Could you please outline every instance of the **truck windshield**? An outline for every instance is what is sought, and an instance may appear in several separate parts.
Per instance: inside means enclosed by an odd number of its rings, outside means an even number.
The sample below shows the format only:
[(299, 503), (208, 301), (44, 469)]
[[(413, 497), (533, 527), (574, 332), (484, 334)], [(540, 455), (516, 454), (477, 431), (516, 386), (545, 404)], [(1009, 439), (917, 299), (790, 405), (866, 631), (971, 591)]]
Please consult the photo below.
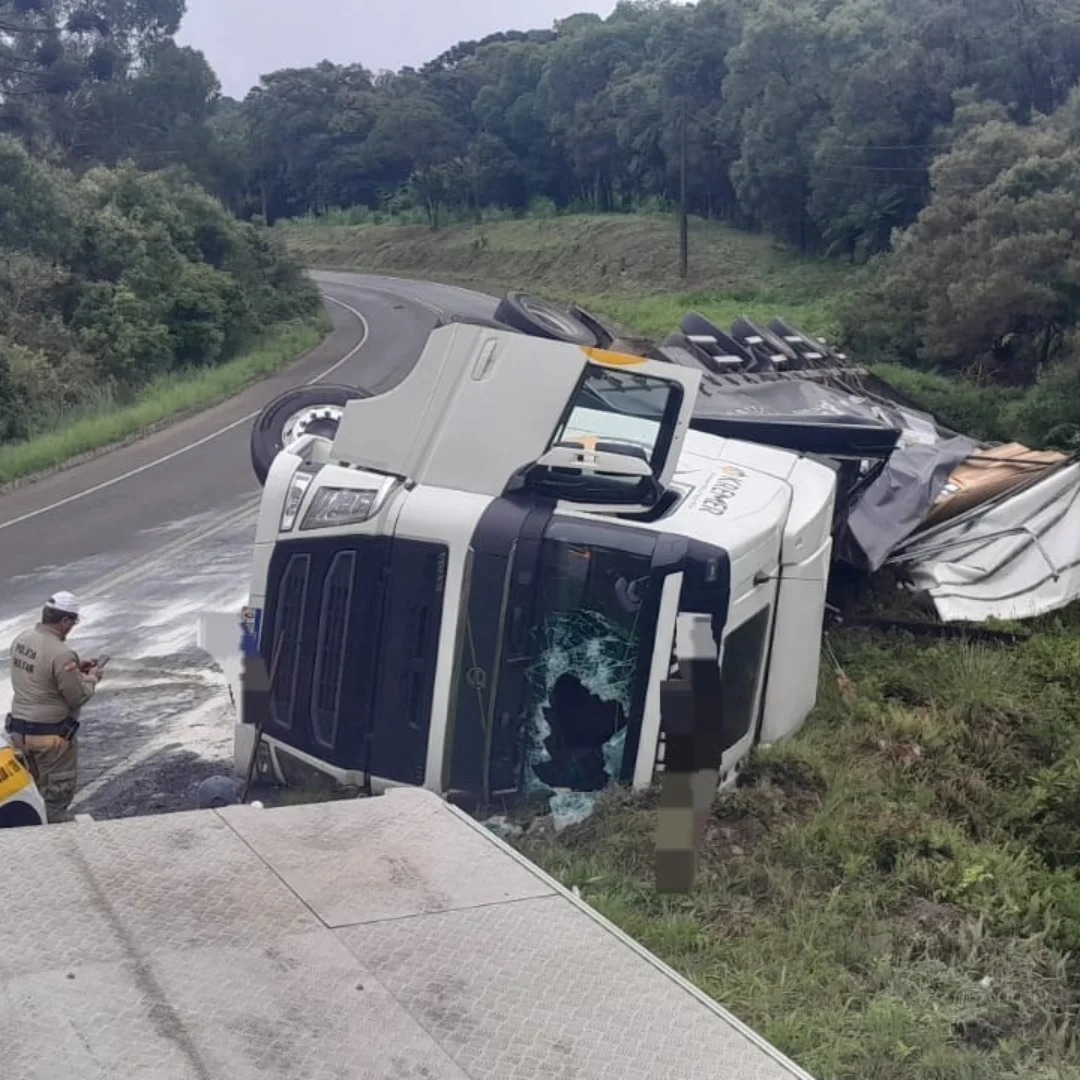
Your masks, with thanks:
[(597, 792), (633, 777), (656, 644), (663, 577), (653, 570), (658, 535), (614, 521), (561, 516), (529, 500), (507, 500), (494, 504), (474, 534), (467, 589), (468, 607), (460, 626), (452, 708), (448, 716), (451, 750), (446, 763), (447, 790), (477, 794), (486, 805), (507, 807), (565, 791)]
[(547, 538), (540, 547), (530, 605), (518, 609), (525, 625), (508, 624), (499, 689), (516, 699), (520, 745), (521, 791), (528, 797), (558, 790), (597, 791), (622, 778), (629, 728), (639, 724), (654, 646), (655, 617), (650, 578), (651, 554)]

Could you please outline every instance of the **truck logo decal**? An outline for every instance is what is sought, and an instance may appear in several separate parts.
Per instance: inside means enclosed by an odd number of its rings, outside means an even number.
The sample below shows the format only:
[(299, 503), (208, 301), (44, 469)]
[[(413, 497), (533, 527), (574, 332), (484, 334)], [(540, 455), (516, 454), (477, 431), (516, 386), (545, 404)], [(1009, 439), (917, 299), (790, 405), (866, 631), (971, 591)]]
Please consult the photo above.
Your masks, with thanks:
[(733, 499), (741, 490), (747, 473), (732, 465), (721, 465), (717, 472), (717, 476), (699, 506), (700, 511), (716, 516), (722, 516), (726, 514)]

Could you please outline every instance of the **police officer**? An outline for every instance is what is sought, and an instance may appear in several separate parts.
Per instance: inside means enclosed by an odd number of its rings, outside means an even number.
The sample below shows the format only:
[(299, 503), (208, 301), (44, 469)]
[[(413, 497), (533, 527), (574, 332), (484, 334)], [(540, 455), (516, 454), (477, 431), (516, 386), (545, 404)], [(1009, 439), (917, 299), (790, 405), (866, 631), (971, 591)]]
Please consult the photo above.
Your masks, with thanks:
[(79, 602), (70, 592), (57, 592), (45, 602), (40, 623), (16, 636), (11, 647), (12, 706), (4, 725), (12, 745), (26, 762), (45, 801), (49, 823), (69, 820), (69, 810), (77, 785), (79, 711), (94, 693), (103, 673), (94, 659), (83, 664), (65, 640), (79, 621)]

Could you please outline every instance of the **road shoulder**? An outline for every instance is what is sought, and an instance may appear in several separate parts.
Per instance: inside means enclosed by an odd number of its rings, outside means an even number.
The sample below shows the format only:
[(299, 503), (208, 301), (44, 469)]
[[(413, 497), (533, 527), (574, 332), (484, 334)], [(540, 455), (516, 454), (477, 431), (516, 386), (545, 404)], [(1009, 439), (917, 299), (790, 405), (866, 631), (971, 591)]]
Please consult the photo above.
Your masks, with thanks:
[(350, 306), (327, 297), (332, 329), (324, 340), (295, 361), (246, 387), (243, 391), (203, 411), (162, 423), (151, 430), (38, 476), (1, 488), (0, 528), (37, 511), (123, 477), (159, 459), (173, 455), (234, 426), (288, 388), (318, 376), (361, 345), (367, 332), (362, 315)]

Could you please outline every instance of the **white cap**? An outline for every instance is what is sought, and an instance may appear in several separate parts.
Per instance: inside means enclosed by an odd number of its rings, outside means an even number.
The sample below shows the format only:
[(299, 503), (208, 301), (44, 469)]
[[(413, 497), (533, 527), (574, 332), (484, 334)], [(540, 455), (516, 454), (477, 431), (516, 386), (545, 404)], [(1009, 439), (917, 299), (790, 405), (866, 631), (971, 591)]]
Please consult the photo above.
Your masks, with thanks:
[(65, 591), (61, 591), (51, 595), (46, 602), (46, 606), (66, 614), (75, 615), (79, 615), (79, 601), (72, 593)]

